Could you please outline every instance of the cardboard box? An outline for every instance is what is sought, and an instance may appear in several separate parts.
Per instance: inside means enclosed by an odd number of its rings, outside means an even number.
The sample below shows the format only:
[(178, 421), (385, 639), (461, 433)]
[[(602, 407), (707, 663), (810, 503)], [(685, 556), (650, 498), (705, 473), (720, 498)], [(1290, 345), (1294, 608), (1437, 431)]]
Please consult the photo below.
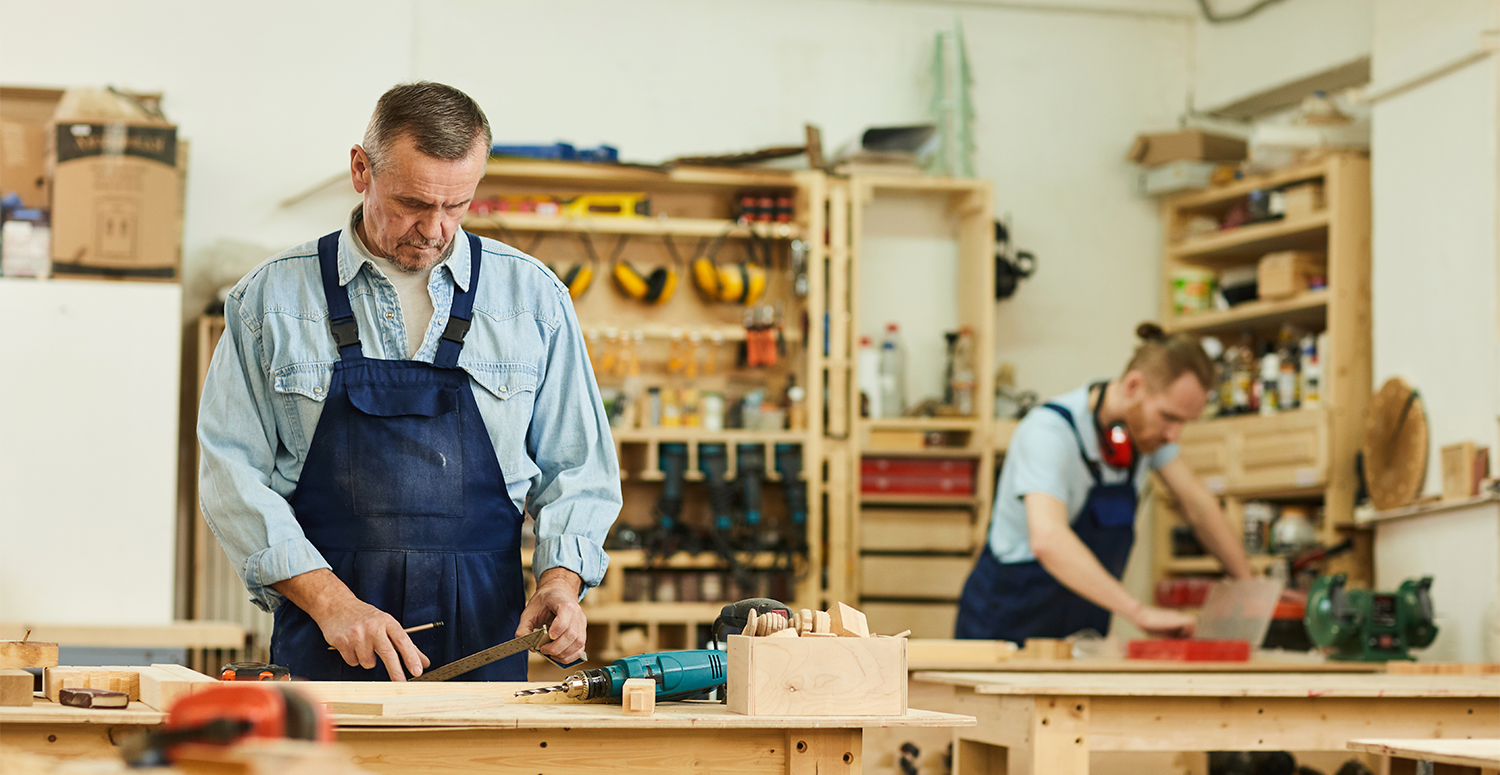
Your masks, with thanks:
[(1445, 446), (1441, 449), (1441, 458), (1443, 485), (1443, 499), (1448, 500), (1457, 500), (1469, 498), (1478, 495), (1480, 483), (1489, 477), (1489, 460), (1488, 447), (1477, 446), (1472, 442), (1463, 442)]
[(1293, 220), (1309, 217), (1323, 210), (1325, 206), (1324, 197), (1324, 189), (1321, 182), (1310, 182), (1286, 188), (1283, 192), (1285, 205), (1284, 212), (1284, 219)]
[(730, 635), (728, 645), (727, 705), (730, 712), (754, 716), (902, 716), (907, 711), (907, 658), (905, 638), (877, 637), (753, 637)]
[(176, 126), (140, 108), (127, 98), (96, 90), (70, 90), (59, 104), (52, 129), (53, 151), (52, 209), (53, 276), (175, 280), (181, 263), (182, 212), (185, 148), (178, 142)]
[(1144, 166), (1152, 167), (1180, 160), (1238, 162), (1247, 158), (1247, 142), (1238, 138), (1212, 134), (1198, 130), (1188, 130), (1179, 132), (1159, 134), (1142, 134), (1137, 137), (1127, 155), (1128, 159)]
[(48, 208), (47, 174), (48, 128), (57, 105), (64, 93), (60, 90), (17, 87), (0, 87), (0, 195), (11, 192), (18, 193), (25, 207), (40, 209)]
[(1326, 274), (1326, 261), (1323, 254), (1309, 251), (1282, 251), (1267, 254), (1261, 258), (1257, 266), (1257, 284), (1258, 298), (1266, 300), (1288, 299), (1309, 290), (1309, 277)]

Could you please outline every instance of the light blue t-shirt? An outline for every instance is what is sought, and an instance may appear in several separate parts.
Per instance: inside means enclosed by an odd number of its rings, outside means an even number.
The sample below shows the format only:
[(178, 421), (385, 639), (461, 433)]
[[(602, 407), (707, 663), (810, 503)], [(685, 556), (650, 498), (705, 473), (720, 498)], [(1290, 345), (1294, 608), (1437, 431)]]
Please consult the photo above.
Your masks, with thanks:
[[(989, 549), (1000, 563), (1034, 561), (1023, 497), (1029, 493), (1040, 492), (1051, 495), (1065, 504), (1072, 524), (1081, 514), (1089, 491), (1094, 484), (1092, 475), (1080, 456), (1077, 440), (1067, 421), (1056, 411), (1037, 406), (1019, 423), (1008, 448), (997, 488), (989, 534)], [(1091, 460), (1100, 461), (1098, 438), (1093, 426), (1088, 396), (1090, 386), (1086, 385), (1049, 401), (1070, 410), (1078, 427), (1086, 453)], [(1135, 484), (1138, 492), (1144, 487), (1148, 471), (1158, 469), (1178, 456), (1179, 446), (1170, 442), (1145, 457), (1145, 468), (1138, 468)], [(1100, 462), (1104, 484), (1117, 484), (1126, 482), (1129, 471)]]

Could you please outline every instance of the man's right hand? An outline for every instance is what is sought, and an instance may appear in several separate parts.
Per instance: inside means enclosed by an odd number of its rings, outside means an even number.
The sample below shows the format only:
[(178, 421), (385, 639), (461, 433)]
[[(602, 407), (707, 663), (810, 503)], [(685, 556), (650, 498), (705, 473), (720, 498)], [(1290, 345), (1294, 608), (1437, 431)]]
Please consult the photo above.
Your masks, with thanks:
[(407, 679), (402, 666), (414, 676), (420, 675), (431, 662), (414, 644), (399, 622), (386, 613), (356, 597), (338, 577), (327, 569), (319, 569), (278, 582), (271, 586), (313, 617), (329, 644), (337, 649), (347, 664), (371, 669), (377, 666), (377, 659), (385, 665), (392, 681), (403, 682)]
[(1134, 624), (1148, 635), (1166, 637), (1192, 637), (1196, 628), (1196, 620), (1193, 616), (1169, 609), (1150, 606), (1141, 606), (1130, 618)]

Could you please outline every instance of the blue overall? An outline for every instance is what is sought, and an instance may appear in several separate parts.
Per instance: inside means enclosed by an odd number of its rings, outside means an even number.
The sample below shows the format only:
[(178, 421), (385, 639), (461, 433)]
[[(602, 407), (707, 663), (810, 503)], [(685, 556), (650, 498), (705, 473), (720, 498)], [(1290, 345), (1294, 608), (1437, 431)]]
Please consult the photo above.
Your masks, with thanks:
[[(1001, 564), (987, 545), (965, 584), (960, 600), (954, 636), (961, 639), (998, 639), (1021, 643), (1027, 638), (1062, 638), (1084, 629), (1092, 629), (1103, 635), (1109, 632), (1110, 612), (1088, 601), (1058, 582), (1037, 560)], [(1116, 579), (1122, 577), (1135, 538), (1134, 525), (1137, 496), (1134, 467), (1129, 469), (1126, 483), (1104, 485), (1099, 463), (1088, 457), (1071, 411), (1051, 402), (1043, 407), (1056, 412), (1069, 422), (1078, 444), (1079, 451), (1094, 480), (1080, 515), (1073, 521), (1072, 530)]]
[[(347, 292), (337, 283), (338, 231), (319, 240), (321, 277), (339, 357), (300, 479), (289, 501), (305, 535), (357, 597), (394, 617), (404, 628), (441, 620), (441, 627), (412, 634), (413, 642), (436, 667), (513, 638), (525, 602), (519, 546), (522, 516), (512, 502), (466, 372), (457, 366), (480, 277), (482, 252), (478, 238), (470, 235), (471, 278), (467, 291), (455, 292), (448, 323), (433, 362), (365, 359)], [(271, 647), (273, 661), (288, 667), (295, 676), (316, 680), (389, 680), (386, 667), (351, 667), (329, 646), (315, 620), (289, 600), (277, 608)], [(527, 676), (524, 652), (466, 674), (464, 680), (525, 681)]]

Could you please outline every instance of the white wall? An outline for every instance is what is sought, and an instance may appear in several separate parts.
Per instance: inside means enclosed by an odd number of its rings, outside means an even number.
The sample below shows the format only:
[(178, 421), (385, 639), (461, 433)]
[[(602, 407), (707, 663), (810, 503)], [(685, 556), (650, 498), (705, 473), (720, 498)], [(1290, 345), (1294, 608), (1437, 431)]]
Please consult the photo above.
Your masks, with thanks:
[[(1283, 0), (1242, 21), (1212, 24), (1200, 18), (1195, 24), (1196, 37), (1193, 84), (1193, 104), (1199, 110), (1214, 109), (1260, 92), (1371, 55), (1372, 0)], [(1232, 13), (1251, 4), (1250, 0), (1210, 0), (1220, 14)], [(1410, 3), (1414, 9), (1426, 9), (1427, 3)]]
[[(1470, 439), (1500, 451), (1495, 419), (1500, 413), (1500, 344), (1497, 340), (1497, 213), (1500, 209), (1497, 151), (1500, 147), (1500, 87), (1494, 55), (1375, 103), (1372, 111), (1373, 241), (1372, 303), (1373, 366), (1377, 385), (1390, 376), (1403, 376), (1421, 391), (1428, 416), (1431, 447), (1426, 492), (1441, 492), (1440, 447)], [(1401, 0), (1381, 0), (1376, 5), (1372, 88), (1378, 93), (1409, 82), (1479, 47), (1481, 31), (1497, 24), (1494, 0), (1445, 0), (1423, 3), (1420, 10)]]

